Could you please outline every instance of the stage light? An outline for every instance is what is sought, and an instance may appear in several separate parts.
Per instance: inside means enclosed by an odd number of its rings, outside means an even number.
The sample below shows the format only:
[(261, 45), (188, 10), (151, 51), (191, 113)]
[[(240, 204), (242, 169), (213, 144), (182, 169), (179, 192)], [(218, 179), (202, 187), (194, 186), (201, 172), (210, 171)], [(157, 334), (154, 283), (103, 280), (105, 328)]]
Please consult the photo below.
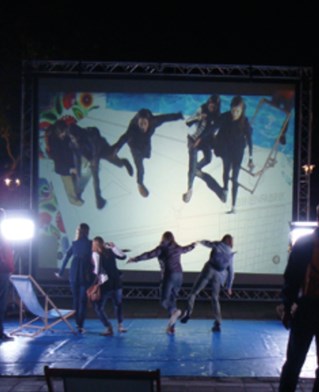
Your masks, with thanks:
[(306, 164), (302, 166), (303, 169), (306, 175), (312, 174), (313, 170), (315, 169), (315, 165), (313, 164)]
[(34, 235), (35, 230), (35, 226), (34, 222), (32, 218), (30, 218), (29, 214), (23, 211), (11, 211), (5, 210), (5, 217), (2, 219), (0, 227), (2, 236), (9, 241), (23, 241), (32, 239)]
[(8, 177), (3, 180), (6, 187), (14, 187), (12, 186), (19, 187), (21, 184), (21, 180), (18, 178), (13, 179)]
[(291, 245), (295, 245), (293, 244), (301, 237), (308, 234), (311, 234), (318, 225), (317, 222), (300, 221), (298, 222), (292, 222), (291, 224), (290, 239)]

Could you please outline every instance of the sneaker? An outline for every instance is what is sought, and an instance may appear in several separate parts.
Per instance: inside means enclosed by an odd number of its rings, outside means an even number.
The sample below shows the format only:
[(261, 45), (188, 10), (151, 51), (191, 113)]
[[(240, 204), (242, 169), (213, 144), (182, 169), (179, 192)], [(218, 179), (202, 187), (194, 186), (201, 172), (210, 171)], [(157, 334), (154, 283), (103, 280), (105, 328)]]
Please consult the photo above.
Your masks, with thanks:
[(174, 335), (175, 333), (175, 327), (173, 326), (168, 326), (166, 330), (166, 333), (169, 335)]
[(185, 310), (180, 319), (180, 322), (184, 324), (187, 323), (190, 317), (190, 312), (189, 310)]
[(141, 195), (141, 196), (146, 197), (150, 196), (149, 195), (149, 192), (147, 188), (142, 184), (138, 184), (138, 189)]
[(226, 213), (229, 214), (235, 214), (236, 212), (235, 207), (233, 207)]
[(212, 328), (212, 332), (221, 332), (221, 330), (220, 323), (216, 322), (215, 322)]
[(102, 336), (113, 336), (113, 329), (109, 327), (110, 328), (105, 328), (107, 329), (103, 332), (99, 334)]
[(183, 195), (183, 200), (186, 204), (187, 203), (191, 200), (192, 194), (192, 189), (190, 189), (185, 193)]
[(86, 332), (84, 328), (83, 327), (79, 327), (77, 328), (78, 330), (79, 335), (80, 334), (84, 334)]
[(73, 197), (69, 197), (69, 200), (71, 204), (78, 206), (82, 206), (84, 204), (84, 200), (80, 199), (82, 198)]
[(169, 320), (168, 326), (171, 327), (169, 326), (174, 326), (178, 318), (181, 316), (182, 312), (180, 309), (176, 309), (172, 314)]
[(5, 341), (3, 342), (8, 341), (13, 341), (14, 339), (13, 337), (8, 335), (4, 333), (2, 333), (1, 337), (0, 335), (0, 340)]
[(227, 197), (228, 191), (224, 189), (223, 189), (221, 194), (220, 199), (223, 203), (226, 203), (227, 199)]
[(133, 168), (129, 161), (127, 159), (123, 159), (122, 161), (124, 166), (126, 169), (129, 175), (129, 176), (133, 176), (134, 172)]
[(99, 196), (96, 200), (96, 205), (98, 209), (103, 209), (107, 203), (107, 202), (104, 198), (100, 197)]
[(118, 332), (123, 333), (127, 332), (127, 328), (124, 328), (122, 324), (119, 324), (118, 327)]

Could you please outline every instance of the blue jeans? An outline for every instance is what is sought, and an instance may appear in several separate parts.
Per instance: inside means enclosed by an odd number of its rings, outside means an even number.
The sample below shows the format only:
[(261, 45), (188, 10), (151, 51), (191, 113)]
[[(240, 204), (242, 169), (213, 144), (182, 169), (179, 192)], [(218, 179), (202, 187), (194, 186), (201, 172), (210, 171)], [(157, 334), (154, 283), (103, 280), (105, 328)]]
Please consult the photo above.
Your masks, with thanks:
[(225, 271), (217, 271), (211, 266), (210, 262), (206, 262), (203, 268), (193, 286), (190, 295), (188, 299), (188, 310), (190, 314), (192, 313), (197, 295), (207, 286), (210, 281), (211, 285), (211, 298), (213, 318), (216, 322), (221, 323), (222, 318), (219, 297), (221, 288), (225, 280)]
[[(196, 173), (197, 170), (200, 170), (205, 166), (211, 162), (212, 158), (212, 151), (210, 147), (208, 146), (204, 148), (199, 149), (194, 147), (193, 146), (194, 141), (190, 140), (190, 137), (188, 140), (189, 166), (188, 171), (188, 189), (192, 188), (194, 180)], [(203, 155), (202, 159), (198, 162), (198, 151), (202, 151)]]
[(143, 162), (145, 158), (145, 157), (140, 151), (133, 149), (131, 150), (132, 154), (136, 169), (136, 176), (137, 184), (142, 185), (144, 184), (144, 171), (145, 173), (144, 166)]
[(105, 327), (112, 327), (110, 322), (105, 311), (105, 306), (108, 299), (112, 299), (113, 304), (116, 318), (117, 318), (118, 324), (120, 324), (123, 322), (122, 299), (122, 289), (120, 288), (115, 290), (108, 290), (102, 291), (102, 296), (100, 301), (94, 302), (94, 309), (97, 315)]
[(82, 284), (75, 282), (70, 282), (71, 289), (73, 297), (73, 308), (75, 311), (75, 317), (76, 323), (78, 328), (83, 328), (84, 322), (86, 317), (87, 309), (87, 296), (86, 291), (89, 285), (87, 284)]
[(161, 304), (168, 312), (169, 316), (171, 316), (173, 312), (177, 309), (176, 305), (176, 301), (183, 281), (183, 272), (176, 272), (168, 275), (164, 277), (161, 286)]

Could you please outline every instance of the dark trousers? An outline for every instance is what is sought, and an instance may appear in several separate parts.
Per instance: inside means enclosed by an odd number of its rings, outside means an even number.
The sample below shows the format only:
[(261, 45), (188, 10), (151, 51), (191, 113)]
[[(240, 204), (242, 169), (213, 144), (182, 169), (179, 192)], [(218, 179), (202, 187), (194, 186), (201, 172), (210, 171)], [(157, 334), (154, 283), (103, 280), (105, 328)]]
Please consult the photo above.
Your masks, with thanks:
[(8, 273), (1, 273), (0, 276), (0, 335), (2, 335), (4, 331), (4, 326), (3, 326), (6, 310), (7, 302), (7, 298), (10, 280), (10, 274)]
[(161, 284), (161, 303), (162, 307), (168, 311), (170, 317), (177, 307), (176, 303), (179, 292), (182, 285), (183, 279), (183, 272), (175, 272), (163, 277), (163, 280)]
[(137, 182), (139, 185), (143, 185), (144, 183), (144, 166), (143, 161), (145, 158), (145, 157), (140, 151), (133, 149), (131, 151), (136, 168)]
[(73, 296), (73, 308), (75, 311), (75, 319), (76, 323), (79, 328), (83, 328), (83, 327), (87, 312), (87, 296), (86, 291), (89, 285), (85, 284), (81, 284), (76, 282), (70, 282), (72, 294)]
[[(317, 364), (319, 357), (318, 353), (319, 343), (319, 301), (302, 301), (299, 305), (292, 322), (287, 349), (286, 360), (282, 368), (280, 380), (279, 392), (295, 392), (297, 385), (299, 376), (304, 363), (313, 338), (315, 337), (315, 339), (317, 350)], [(319, 368), (317, 368), (315, 381), (313, 389), (314, 392), (319, 392)]]
[(94, 302), (94, 309), (97, 315), (105, 327), (111, 327), (111, 324), (105, 311), (105, 306), (108, 299), (112, 299), (115, 314), (118, 324), (120, 324), (123, 322), (122, 299), (122, 288), (112, 290), (106, 290), (102, 291), (102, 296), (100, 301)]
[(242, 161), (243, 157), (244, 151), (232, 151), (233, 155), (228, 154), (222, 157), (223, 163), (223, 178), (224, 188), (227, 192), (228, 188), (228, 184), (230, 177), (230, 172), (232, 172), (232, 178), (231, 176), (232, 184), (232, 206), (235, 206), (236, 204), (238, 189), (238, 179)]
[[(193, 185), (194, 179), (196, 175), (196, 171), (201, 169), (212, 161), (212, 151), (210, 146), (203, 148), (198, 149), (193, 146), (194, 141), (190, 140), (190, 138), (189, 137), (188, 144), (189, 161), (188, 176), (188, 189), (191, 189)], [(198, 151), (202, 151), (203, 155), (202, 159), (198, 162)]]

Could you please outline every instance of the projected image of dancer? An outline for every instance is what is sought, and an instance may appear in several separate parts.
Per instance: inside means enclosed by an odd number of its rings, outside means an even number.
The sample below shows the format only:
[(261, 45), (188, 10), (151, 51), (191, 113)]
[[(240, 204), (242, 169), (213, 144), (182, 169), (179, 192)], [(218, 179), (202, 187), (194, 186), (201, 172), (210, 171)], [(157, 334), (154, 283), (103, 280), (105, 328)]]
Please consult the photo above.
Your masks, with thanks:
[(101, 194), (99, 174), (99, 168), (100, 160), (103, 159), (108, 161), (119, 168), (125, 168), (131, 177), (133, 174), (133, 168), (128, 160), (119, 158), (105, 138), (101, 136), (99, 129), (95, 127), (89, 127), (83, 128), (75, 124), (67, 124), (64, 120), (60, 120), (54, 125), (57, 133), (65, 133), (69, 138), (69, 147), (72, 152), (72, 156), (74, 163), (74, 170), (76, 181), (76, 191), (77, 199), (83, 203), (84, 202), (81, 198), (81, 195), (84, 190), (84, 185), (82, 179), (82, 166), (83, 160), (88, 162), (93, 179), (94, 190), (97, 208), (102, 209), (106, 204), (106, 199), (103, 198)]
[(149, 191), (144, 184), (144, 167), (143, 160), (151, 158), (151, 139), (157, 128), (166, 122), (176, 121), (184, 118), (181, 112), (168, 114), (154, 115), (149, 109), (140, 109), (130, 122), (127, 130), (113, 146), (115, 153), (116, 153), (127, 143), (131, 151), (137, 171), (137, 183), (140, 194), (144, 197), (149, 197)]
[(210, 253), (209, 259), (204, 265), (192, 288), (187, 302), (187, 306), (180, 320), (183, 323), (187, 323), (192, 313), (197, 295), (210, 283), (211, 285), (211, 294), (212, 308), (214, 323), (212, 329), (213, 332), (220, 332), (222, 319), (221, 308), (219, 299), (220, 291), (223, 286), (227, 287), (228, 295), (232, 295), (232, 286), (234, 278), (233, 256), (234, 254), (232, 250), (233, 244), (233, 237), (227, 234), (223, 236), (222, 241), (212, 241), (204, 240), (200, 241), (201, 244), (212, 249)]
[(183, 280), (183, 272), (181, 262), (181, 255), (185, 253), (189, 252), (195, 248), (196, 244), (195, 242), (185, 246), (181, 246), (176, 243), (173, 233), (169, 231), (163, 233), (160, 244), (153, 250), (145, 252), (138, 256), (129, 259), (128, 263), (136, 262), (157, 257), (159, 261), (162, 273), (161, 290), (161, 304), (163, 308), (167, 310), (170, 318), (166, 330), (167, 334), (172, 335), (175, 333), (175, 323), (181, 314), (181, 310), (177, 308), (176, 302)]
[(46, 151), (50, 159), (52, 159), (54, 163), (54, 170), (61, 178), (67, 197), (70, 203), (77, 206), (82, 206), (84, 202), (81, 198), (77, 189), (78, 188), (77, 183), (78, 182), (73, 153), (70, 137), (67, 133), (65, 127), (61, 127), (54, 125), (47, 128), (46, 133)]
[[(193, 184), (196, 174), (201, 178), (202, 173), (201, 169), (212, 161), (212, 156), (213, 140), (214, 132), (216, 129), (216, 124), (220, 114), (220, 96), (216, 94), (211, 96), (210, 96), (206, 103), (202, 104), (194, 116), (191, 117), (186, 120), (186, 125), (190, 127), (196, 124), (196, 130), (192, 135), (188, 135), (188, 152), (189, 156), (188, 179), (188, 187), (187, 192), (183, 194), (183, 202), (188, 203), (192, 196), (193, 188)], [(198, 152), (202, 152), (203, 156), (201, 160), (198, 162)]]
[(112, 300), (118, 325), (118, 332), (123, 333), (127, 331), (123, 324), (122, 297), (122, 286), (121, 271), (117, 268), (116, 259), (124, 260), (127, 256), (113, 243), (105, 243), (102, 237), (98, 236), (93, 239), (92, 248), (93, 252), (92, 255), (94, 266), (94, 274), (99, 277), (101, 285), (101, 299), (93, 303), (94, 310), (106, 329), (100, 334), (103, 336), (113, 336), (113, 327), (105, 311), (105, 306), (109, 298)]
[(252, 156), (253, 152), (252, 135), (253, 131), (248, 119), (245, 114), (245, 104), (243, 98), (240, 96), (236, 96), (231, 100), (230, 111), (222, 114), (220, 120), (220, 125), (219, 130), (215, 138), (215, 146), (214, 150), (216, 155), (222, 157), (223, 167), (223, 189), (225, 201), (228, 193), (228, 185), (230, 177), (230, 172), (232, 172), (231, 181), (232, 179), (232, 194), (231, 209), (228, 213), (235, 213), (235, 209), (239, 184), (238, 183), (238, 178), (246, 146), (248, 145), (249, 153), (248, 167), (251, 171), (254, 167)]

